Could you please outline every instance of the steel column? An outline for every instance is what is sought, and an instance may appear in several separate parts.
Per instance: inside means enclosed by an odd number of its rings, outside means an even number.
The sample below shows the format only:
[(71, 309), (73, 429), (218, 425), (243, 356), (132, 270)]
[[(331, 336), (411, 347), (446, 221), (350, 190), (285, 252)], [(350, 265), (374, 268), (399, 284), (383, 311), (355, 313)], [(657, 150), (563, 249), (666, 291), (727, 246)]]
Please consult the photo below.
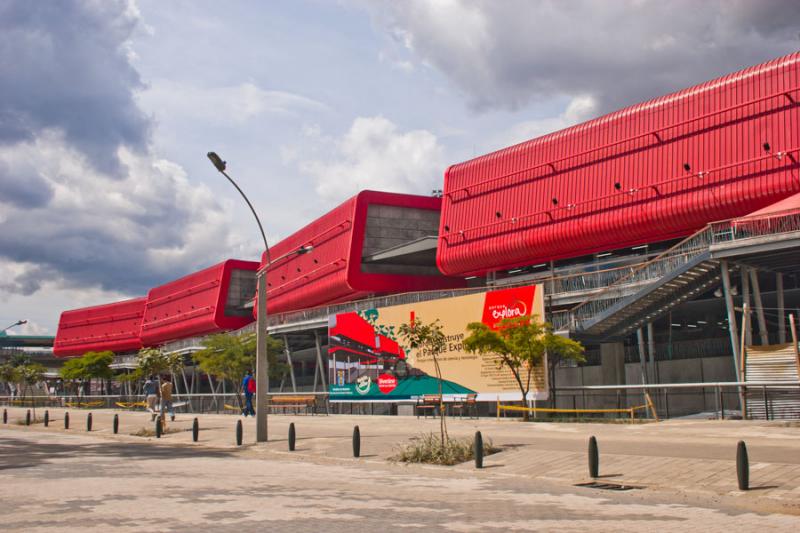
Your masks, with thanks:
[[(729, 331), (731, 342), (733, 355), (735, 374), (738, 378), (740, 374), (739, 369), (739, 338), (734, 305), (731, 289), (730, 276), (728, 262), (725, 260), (721, 260), (720, 263), (726, 307), (729, 325)], [(741, 408), (743, 396), (740, 392), (740, 406)]]
[(786, 329), (785, 306), (784, 292), (783, 273), (776, 273), (776, 289), (778, 313), (778, 342), (782, 344), (786, 342)]
[(761, 345), (769, 345), (768, 335), (760, 288), (758, 277), (758, 273), (756, 269), (750, 269), (750, 275), (752, 284), (754, 305), (756, 309), (756, 313), (759, 329), (759, 334)]
[[(740, 270), (742, 285), (742, 302), (743, 308), (746, 304), (750, 308), (750, 283), (749, 268), (740, 265)], [(745, 325), (745, 320), (743, 317), (742, 327), (745, 337), (746, 344), (749, 346), (753, 345), (752, 336), (752, 329), (749, 324)]]
[(658, 383), (659, 381), (655, 350), (655, 344), (654, 327), (652, 322), (648, 322), (647, 326), (648, 348), (651, 371), (650, 379), (652, 383)]
[(322, 386), (323, 391), (327, 391), (327, 386), (324, 369), (324, 365), (322, 356), (321, 345), (318, 332), (315, 330), (314, 334), (315, 336), (315, 344), (317, 361), (317, 365)]

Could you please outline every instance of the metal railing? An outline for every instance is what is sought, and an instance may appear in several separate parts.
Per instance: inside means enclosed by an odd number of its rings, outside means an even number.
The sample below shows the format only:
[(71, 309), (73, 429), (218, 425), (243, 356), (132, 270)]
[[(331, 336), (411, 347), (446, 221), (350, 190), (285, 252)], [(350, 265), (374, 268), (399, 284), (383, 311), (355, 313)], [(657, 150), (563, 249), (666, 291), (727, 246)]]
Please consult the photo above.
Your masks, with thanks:
[(702, 254), (708, 252), (713, 245), (746, 239), (791, 233), (800, 231), (800, 209), (791, 209), (765, 215), (737, 218), (712, 223), (677, 244), (656, 257), (632, 269), (630, 273), (609, 285), (599, 293), (593, 296), (571, 309), (567, 317), (559, 317), (558, 321), (561, 328), (568, 327), (572, 329), (608, 310), (625, 297), (620, 288), (634, 284), (645, 285), (656, 281), (688, 264)]
[[(126, 409), (144, 411), (145, 395), (119, 395), (29, 395), (25, 397), (17, 396), (0, 396), (0, 405), (14, 407), (49, 407), (79, 409)], [(238, 414), (242, 408), (239, 403), (244, 398), (234, 393), (193, 393), (189, 394), (173, 394), (173, 403), (178, 411), (196, 413)], [(279, 392), (267, 394), (270, 401), (284, 397), (301, 397), (314, 396), (317, 400), (314, 409), (314, 413), (329, 413), (329, 392), (296, 391), (283, 393)], [(293, 407), (279, 402), (270, 404), (270, 413), (282, 413)]]
[(740, 392), (747, 396), (747, 418), (755, 420), (800, 419), (800, 381), (780, 382), (727, 382), (609, 385), (559, 387), (552, 391), (555, 406), (570, 409), (589, 409), (599, 407), (612, 407), (623, 409), (643, 403), (643, 395), (646, 390), (650, 395), (660, 420), (688, 416), (719, 419), (732, 418), (741, 418)]

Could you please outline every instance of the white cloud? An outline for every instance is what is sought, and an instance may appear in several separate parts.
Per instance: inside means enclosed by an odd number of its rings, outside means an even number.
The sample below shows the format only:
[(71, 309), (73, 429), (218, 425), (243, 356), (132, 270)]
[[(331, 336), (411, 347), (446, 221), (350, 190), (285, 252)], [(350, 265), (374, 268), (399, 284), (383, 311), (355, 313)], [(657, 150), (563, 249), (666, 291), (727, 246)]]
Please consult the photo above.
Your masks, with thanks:
[(299, 163), (300, 170), (312, 176), (316, 184), (316, 192), (327, 201), (339, 201), (365, 189), (422, 194), (429, 194), (432, 189), (439, 188), (446, 165), (442, 147), (434, 134), (426, 130), (416, 130), (401, 132), (394, 123), (382, 116), (356, 118), (348, 131), (338, 140), (322, 136), (316, 137), (316, 145), (311, 147), (313, 157)]
[(295, 114), (302, 111), (322, 111), (328, 108), (320, 102), (294, 93), (272, 90), (266, 90), (251, 82), (247, 82), (236, 85), (217, 87), (204, 87), (163, 79), (150, 80), (148, 89), (137, 94), (136, 99), (145, 108), (153, 112), (156, 116), (167, 113), (174, 116), (192, 117), (212, 124), (233, 122), (241, 124), (267, 114)]
[(798, 24), (800, 5), (796, 0), (675, 0), (668, 2), (657, 0), (575, 0), (567, 2), (517, 0), (446, 0), (442, 1), (412, 0), (363, 3), (397, 49), (385, 52), (388, 56), (404, 51), (416, 61), (432, 65), (446, 75), (476, 109), (519, 109), (531, 101), (567, 96), (592, 95), (601, 113), (694, 84), (798, 49)]
[(526, 121), (515, 124), (509, 129), (494, 137), (490, 143), (490, 150), (498, 149), (516, 144), (560, 130), (584, 121), (595, 115), (597, 106), (593, 96), (579, 96), (570, 100), (564, 112), (556, 116)]
[(0, 221), (0, 259), (4, 259), (3, 278), (0, 293), (33, 293), (40, 289), (45, 280), (55, 281), (64, 286), (98, 286), (127, 293), (142, 294), (152, 285), (174, 278), (223, 258), (233, 250), (242, 249), (243, 243), (231, 236), (229, 215), (207, 187), (190, 182), (182, 169), (174, 163), (119, 147), (117, 157), (126, 170), (126, 178), (112, 178), (94, 169), (83, 154), (68, 145), (63, 134), (56, 130), (46, 130), (33, 141), (0, 147), (0, 167), (12, 172), (25, 164), (35, 168), (40, 187), (51, 191), (48, 201), (40, 204), (0, 203), (4, 215)]

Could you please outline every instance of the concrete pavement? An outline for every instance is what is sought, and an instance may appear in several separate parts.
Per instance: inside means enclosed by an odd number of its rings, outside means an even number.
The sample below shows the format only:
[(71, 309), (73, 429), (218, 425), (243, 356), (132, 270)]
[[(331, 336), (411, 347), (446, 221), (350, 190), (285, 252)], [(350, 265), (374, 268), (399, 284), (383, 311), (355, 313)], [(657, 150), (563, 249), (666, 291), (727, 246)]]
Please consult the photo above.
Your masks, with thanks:
[[(111, 435), (112, 412), (94, 411), (94, 432), (85, 432), (85, 412), (71, 411), (72, 429), (63, 431), (61, 410), (51, 410), (52, 428), (9, 425), (0, 429), (0, 468), (15, 481), (3, 485), (3, 497), (16, 502), (11, 526), (28, 530), (42, 518), (24, 503), (46, 494), (44, 506), (91, 507), (92, 515), (123, 506), (127, 498), (151, 500), (139, 494), (151, 471), (155, 479), (181, 479), (160, 496), (166, 510), (153, 511), (171, 517), (170, 507), (181, 507), (181, 497), (171, 495), (191, 491), (201, 515), (216, 512), (215, 490), (229, 495), (223, 523), (240, 524), (256, 520), (297, 520), (310, 530), (323, 520), (343, 529), (362, 523), (369, 508), (397, 527), (418, 522), (420, 526), (469, 532), (475, 523), (486, 529), (531, 528), (535, 530), (591, 527), (595, 530), (685, 529), (687, 518), (707, 529), (760, 524), (780, 529), (800, 526), (800, 427), (776, 422), (708, 421), (675, 421), (635, 425), (535, 423), (525, 424), (510, 420), (447, 420), (451, 436), (471, 436), (477, 428), (505, 451), (487, 458), (484, 471), (476, 471), (469, 463), (454, 468), (395, 464), (386, 461), (397, 445), (420, 433), (438, 430), (438, 420), (397, 417), (341, 416), (270, 416), (271, 442), (255, 447), (253, 419), (245, 420), (245, 447), (235, 447), (234, 432), (236, 417), (228, 415), (200, 415), (201, 437), (199, 444), (191, 443), (191, 415), (180, 414), (172, 427), (184, 430), (157, 440), (130, 436), (137, 429), (152, 426), (146, 413), (121, 412), (121, 435)], [(601, 454), (601, 481), (633, 484), (643, 488), (622, 493), (573, 487), (587, 480), (586, 442), (590, 433), (598, 438)], [(751, 492), (736, 491), (735, 452), (737, 440), (745, 439), (751, 452)], [(358, 423), (363, 437), (361, 460), (353, 460), (350, 447), (351, 429)], [(302, 518), (282, 507), (301, 503), (303, 493), (311, 504), (324, 499), (323, 511), (303, 506)], [(297, 452), (287, 452), (286, 435), (290, 420), (298, 426)], [(134, 511), (119, 528), (136, 530), (139, 503)], [(239, 487), (236, 472), (240, 472), (246, 486), (260, 487), (253, 495)], [(177, 529), (198, 527), (193, 518), (179, 518)], [(74, 525), (68, 512), (55, 526), (62, 528)], [(24, 410), (14, 409), (10, 421), (24, 417)], [(249, 500), (254, 507), (234, 502)], [(774, 513), (763, 517), (752, 513)]]

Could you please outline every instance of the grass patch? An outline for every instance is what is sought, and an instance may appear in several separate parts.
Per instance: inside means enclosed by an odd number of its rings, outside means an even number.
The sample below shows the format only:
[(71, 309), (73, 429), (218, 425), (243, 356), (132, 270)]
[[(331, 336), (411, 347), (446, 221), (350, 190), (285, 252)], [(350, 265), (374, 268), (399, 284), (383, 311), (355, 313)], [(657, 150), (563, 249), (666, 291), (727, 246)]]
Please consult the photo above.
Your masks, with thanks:
[[(140, 437), (155, 437), (156, 435), (154, 429), (146, 428), (142, 428), (129, 435)], [(169, 427), (162, 431), (162, 435), (178, 433), (184, 431), (173, 427)]]
[[(454, 465), (469, 461), (474, 459), (473, 438), (449, 438), (442, 448), (440, 434), (428, 433), (412, 439), (410, 444), (399, 446), (390, 460), (400, 462), (445, 465)], [(494, 447), (490, 439), (485, 439), (483, 443), (484, 449), (484, 457), (499, 452), (500, 448)]]

